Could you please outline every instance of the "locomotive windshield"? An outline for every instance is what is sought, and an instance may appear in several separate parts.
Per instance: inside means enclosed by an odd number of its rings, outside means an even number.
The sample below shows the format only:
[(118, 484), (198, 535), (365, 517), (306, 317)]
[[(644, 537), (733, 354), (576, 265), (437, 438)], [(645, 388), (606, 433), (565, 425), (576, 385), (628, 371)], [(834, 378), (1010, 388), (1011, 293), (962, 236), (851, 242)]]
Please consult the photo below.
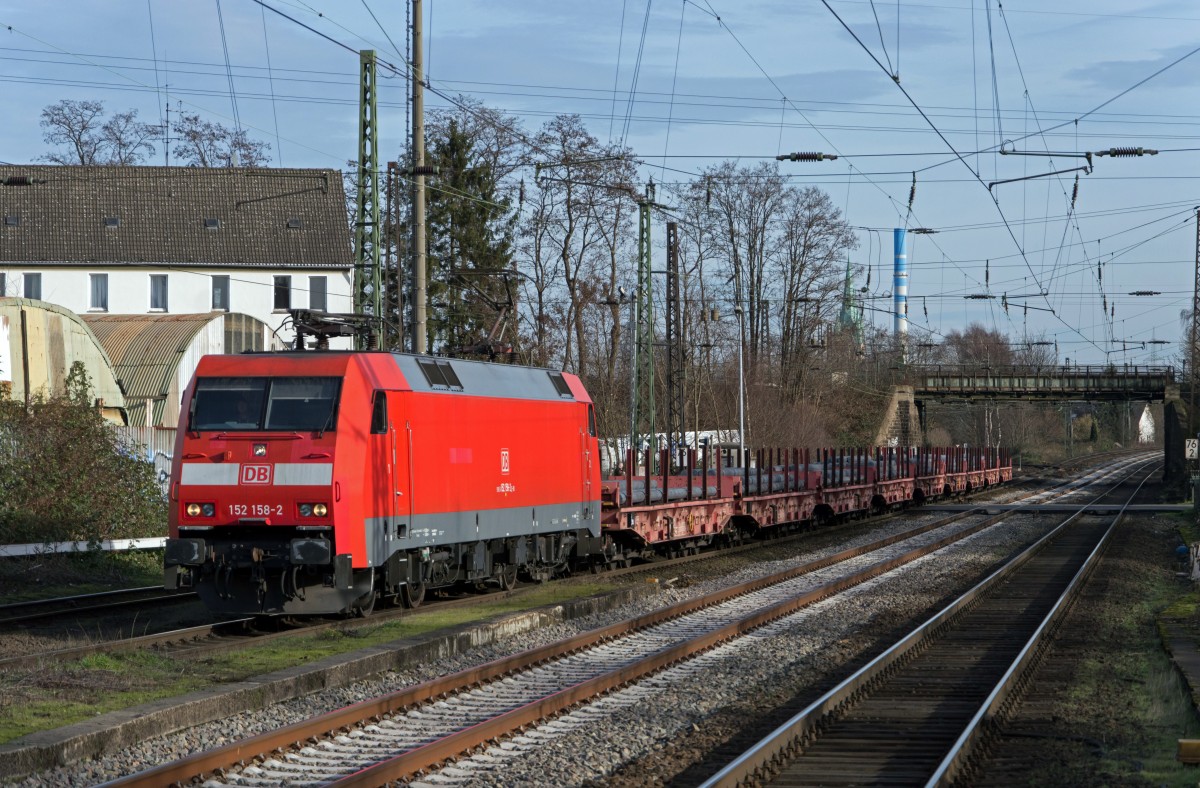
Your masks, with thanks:
[(335, 425), (340, 379), (321, 377), (211, 377), (197, 379), (188, 428), (197, 431), (229, 430), (244, 431), (276, 430), (331, 431)]

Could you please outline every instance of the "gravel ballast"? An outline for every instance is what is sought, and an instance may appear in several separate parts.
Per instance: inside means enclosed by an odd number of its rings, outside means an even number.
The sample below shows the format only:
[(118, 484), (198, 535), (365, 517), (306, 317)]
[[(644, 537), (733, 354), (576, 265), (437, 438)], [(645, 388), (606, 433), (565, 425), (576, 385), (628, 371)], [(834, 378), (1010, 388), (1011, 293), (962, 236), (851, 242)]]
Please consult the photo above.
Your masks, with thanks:
[[(544, 784), (573, 784), (602, 779), (664, 746), (667, 740), (689, 731), (696, 735), (710, 726), (712, 717), (751, 698), (764, 703), (771, 697), (786, 698), (866, 652), (884, 622), (903, 619), (927, 611), (945, 598), (948, 587), (963, 584), (1047, 528), (1027, 518), (1015, 518), (1002, 525), (794, 616), (798, 632), (780, 623), (754, 634), (753, 645), (725, 658), (716, 651), (704, 660), (729, 659), (717, 676), (685, 688), (654, 690), (657, 677), (646, 683), (648, 699), (614, 711), (609, 722), (577, 737), (562, 735), (513, 762), (504, 782)], [(234, 740), (297, 722), (308, 717), (646, 612), (729, 585), (762, 576), (830, 552), (913, 527), (914, 519), (905, 518), (870, 528), (853, 538), (828, 539), (829, 545), (821, 550), (790, 549), (797, 555), (781, 560), (760, 562), (729, 572), (727, 560), (692, 564), (679, 573), (679, 581), (617, 608), (564, 621), (545, 616), (544, 626), (509, 639), (490, 642), (463, 653), (453, 653), (409, 667), (386, 671), (377, 677), (311, 693), (274, 704), (261, 711), (231, 713), (220, 719), (119, 749), (108, 748), (103, 755), (34, 774), (16, 783), (22, 786), (85, 786), (108, 780)], [(495, 782), (482, 774), (477, 785)], [(619, 708), (620, 699), (608, 703)], [(579, 751), (590, 755), (581, 761)]]

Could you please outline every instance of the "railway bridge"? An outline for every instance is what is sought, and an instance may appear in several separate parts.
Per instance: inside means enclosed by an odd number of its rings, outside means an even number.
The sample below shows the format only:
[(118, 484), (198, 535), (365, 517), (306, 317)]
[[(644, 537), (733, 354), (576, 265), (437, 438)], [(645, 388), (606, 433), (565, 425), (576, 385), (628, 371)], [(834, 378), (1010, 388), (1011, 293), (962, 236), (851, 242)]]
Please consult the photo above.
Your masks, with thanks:
[(1188, 405), (1172, 367), (1115, 365), (1091, 366), (1064, 365), (1050, 366), (919, 365), (907, 367), (908, 385), (896, 387), (878, 442), (896, 437), (902, 443), (919, 443), (925, 427), (925, 408), (931, 402), (1015, 401), (1072, 402), (1162, 402), (1164, 407), (1163, 431), (1166, 463), (1164, 477), (1169, 481), (1183, 481), (1187, 476), (1184, 461), (1184, 440), (1189, 434)]

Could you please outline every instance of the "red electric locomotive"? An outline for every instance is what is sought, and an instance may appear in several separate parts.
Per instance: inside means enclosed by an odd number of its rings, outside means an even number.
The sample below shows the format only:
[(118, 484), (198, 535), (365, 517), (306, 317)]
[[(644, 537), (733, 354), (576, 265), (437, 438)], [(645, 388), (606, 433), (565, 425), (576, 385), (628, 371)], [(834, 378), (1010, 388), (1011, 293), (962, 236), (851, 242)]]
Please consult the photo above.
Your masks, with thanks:
[(518, 574), (544, 580), (576, 563), (602, 557), (598, 450), (592, 402), (576, 376), (542, 369), (382, 352), (315, 351), (203, 357), (184, 396), (170, 494), (170, 529), (165, 554), (165, 586), (194, 588), (212, 611), (235, 614), (325, 614), (369, 611), (379, 597), (415, 607), (428, 589), (467, 583), (512, 586)]

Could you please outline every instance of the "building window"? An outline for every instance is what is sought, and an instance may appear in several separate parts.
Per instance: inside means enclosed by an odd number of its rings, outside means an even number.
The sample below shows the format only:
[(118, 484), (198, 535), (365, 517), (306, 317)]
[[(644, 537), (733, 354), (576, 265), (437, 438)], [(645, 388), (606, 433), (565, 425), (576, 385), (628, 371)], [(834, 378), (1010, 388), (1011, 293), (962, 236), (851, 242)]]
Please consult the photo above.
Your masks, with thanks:
[(204, 227), (209, 230), (216, 230), (220, 228), (220, 218), (209, 217), (204, 219)]
[(119, 217), (105, 217), (104, 220), (104, 227), (107, 229), (115, 229), (120, 227), (121, 221)]
[(279, 311), (288, 311), (291, 307), (291, 276), (274, 276), (274, 310)]
[(164, 274), (150, 274), (150, 311), (168, 311), (168, 276)]
[(311, 276), (309, 279), (309, 306), (310, 310), (321, 311), (327, 311), (327, 277), (323, 276)]
[(5, 226), (19, 226), (21, 222), (20, 221), (20, 215), (6, 215), (4, 218), (4, 222)]
[(6, 283), (6, 273), (0, 271), (0, 297), (7, 296)]
[(230, 307), (230, 294), (229, 290), (230, 282), (230, 277), (226, 275), (214, 275), (212, 278), (212, 310), (229, 311)]
[(26, 273), (24, 276), (24, 298), (40, 300), (42, 297), (42, 273)]
[(108, 311), (108, 275), (104, 273), (94, 273), (89, 275), (90, 281), (90, 286), (89, 309), (95, 311)]
[(292, 217), (287, 219), (286, 225), (288, 229), (301, 229), (303, 225), (302, 219), (296, 217)]

